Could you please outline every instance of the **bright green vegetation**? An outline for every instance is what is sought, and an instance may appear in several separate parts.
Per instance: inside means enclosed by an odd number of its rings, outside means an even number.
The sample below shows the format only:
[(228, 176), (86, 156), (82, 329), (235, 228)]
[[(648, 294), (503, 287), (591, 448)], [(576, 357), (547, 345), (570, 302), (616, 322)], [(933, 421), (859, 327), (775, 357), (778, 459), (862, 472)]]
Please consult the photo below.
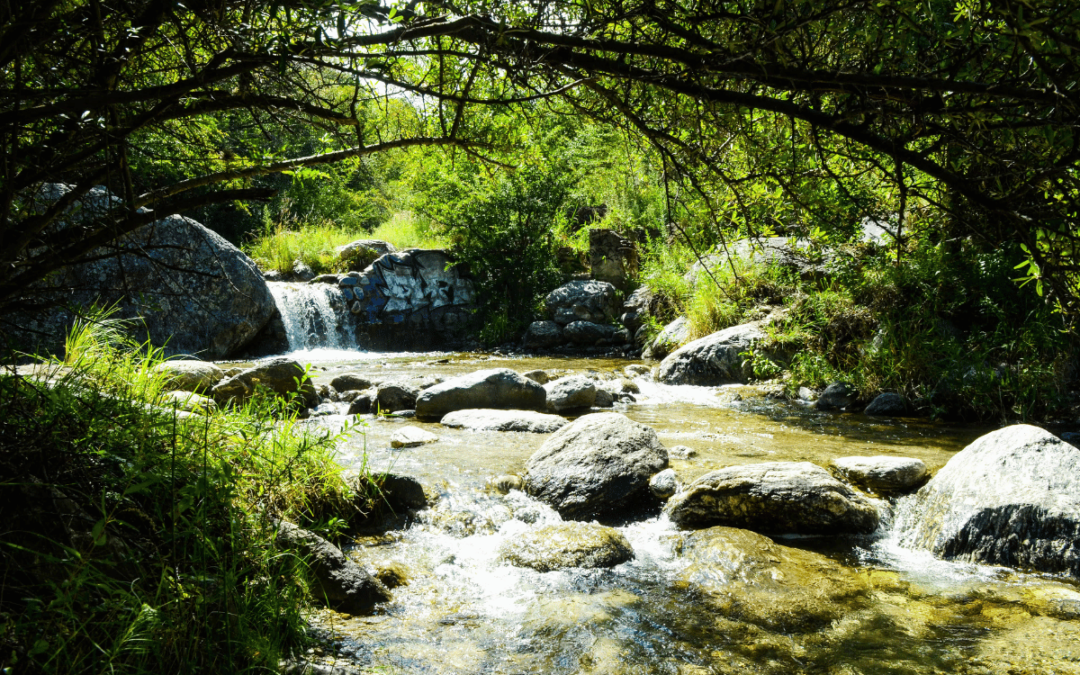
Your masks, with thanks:
[(151, 370), (160, 360), (156, 351), (128, 342), (114, 323), (95, 321), (82, 324), (71, 334), (65, 361), (43, 364), (32, 379), (5, 373), (0, 379), (0, 506), (7, 529), (0, 557), (3, 579), (0, 631), (4, 664), (18, 672), (67, 673), (114, 673), (245, 672), (276, 669), (278, 660), (307, 647), (306, 625), (302, 615), (311, 600), (304, 561), (274, 545), (274, 518), (283, 517), (316, 529), (339, 525), (358, 513), (357, 500), (334, 460), (334, 438), (305, 429), (270, 397), (256, 398), (246, 406), (202, 416), (180, 417), (162, 400), (166, 381)]

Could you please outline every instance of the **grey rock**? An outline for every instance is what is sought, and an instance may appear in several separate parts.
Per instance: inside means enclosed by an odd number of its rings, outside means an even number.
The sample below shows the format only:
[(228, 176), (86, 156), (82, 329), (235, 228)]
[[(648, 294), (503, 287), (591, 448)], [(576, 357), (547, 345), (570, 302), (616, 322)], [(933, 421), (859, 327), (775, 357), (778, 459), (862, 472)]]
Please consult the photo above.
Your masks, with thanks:
[(578, 375), (560, 378), (543, 385), (545, 390), (548, 409), (554, 412), (592, 407), (597, 395), (597, 388), (592, 380), (583, 376)]
[(697, 451), (688, 446), (682, 445), (677, 445), (668, 449), (669, 457), (681, 459), (688, 459), (697, 455)]
[(626, 376), (631, 378), (645, 376), (651, 376), (652, 369), (648, 366), (641, 364), (632, 364), (624, 368), (624, 372)]
[(769, 534), (870, 534), (879, 525), (879, 515), (873, 503), (817, 466), (806, 462), (772, 462), (730, 467), (705, 474), (669, 500), (664, 511), (677, 526), (684, 529), (695, 529), (718, 525), (742, 528)]
[(330, 386), (340, 392), (354, 390), (363, 390), (368, 389), (374, 386), (375, 382), (369, 378), (356, 373), (345, 373), (332, 379)]
[(917, 493), (907, 518), (898, 523), (906, 545), (926, 549), (943, 558), (1032, 569), (1049, 573), (1066, 573), (1080, 578), (1080, 449), (1039, 428), (1027, 425), (1014, 425), (986, 434), (958, 453)]
[(212, 412), (216, 410), (217, 406), (214, 400), (189, 391), (173, 390), (164, 393), (163, 402), (167, 407), (176, 407), (182, 410), (204, 414)]
[(310, 281), (315, 278), (316, 275), (312, 268), (301, 260), (299, 259), (293, 261), (292, 277), (301, 281)]
[(831, 466), (843, 479), (855, 485), (880, 494), (894, 494), (912, 491), (923, 483), (929, 474), (924, 461), (914, 458), (887, 456), (875, 456), (873, 457), (845, 457), (832, 460)]
[[(10, 325), (18, 327), (9, 336), (28, 350), (59, 352), (76, 316), (68, 307), (85, 308), (96, 302), (100, 306), (116, 305), (115, 318), (132, 319), (130, 327), (136, 338), (163, 348), (166, 355), (194, 355), (209, 360), (224, 359), (239, 353), (267, 325), (276, 310), (273, 296), (254, 261), (222, 237), (193, 220), (175, 214), (143, 226), (109, 246), (89, 251), (85, 257), (89, 262), (64, 266), (31, 289), (33, 302), (57, 302), (55, 307), (11, 315)], [(82, 226), (120, 201), (98, 186), (69, 210), (55, 235), (60, 235), (65, 228)], [(46, 186), (47, 198), (58, 199), (72, 188), (58, 184)]]
[(377, 604), (388, 601), (392, 598), (386, 587), (345, 556), (340, 549), (321, 537), (286, 521), (279, 521), (276, 541), (279, 545), (295, 551), (304, 557), (318, 586), (317, 595), (326, 601), (328, 605), (339, 611), (351, 614), (369, 614)]
[(547, 384), (552, 378), (546, 371), (538, 369), (524, 373), (523, 376), (542, 385)]
[(615, 400), (615, 396), (609, 389), (602, 387), (597, 387), (595, 391), (595, 398), (593, 402), (593, 407), (600, 408), (609, 408), (613, 407)]
[(547, 348), (559, 345), (565, 341), (561, 327), (553, 321), (536, 321), (531, 323), (527, 329), (522, 341), (522, 346), (527, 349), (534, 349)]
[(756, 324), (747, 324), (728, 328), (691, 342), (672, 353), (661, 362), (658, 377), (660, 381), (667, 384), (714, 385), (736, 382), (745, 383), (752, 378), (753, 372), (742, 353), (757, 347), (766, 336)]
[[(685, 343), (689, 336), (689, 325), (686, 317), (680, 316), (664, 327), (661, 331), (646, 348), (643, 357), (649, 359), (662, 359)], [(639, 331), (644, 330), (644, 325)]]
[[(410, 476), (395, 474), (375, 475), (372, 479), (362, 478), (355, 479), (355, 493), (366, 496), (370, 491), (375, 493), (376, 508), (387, 507), (397, 514), (409, 510), (425, 509), (429, 504), (423, 485), (416, 479)], [(358, 504), (362, 509), (366, 506), (366, 502)]]
[(168, 375), (167, 388), (172, 389), (193, 392), (203, 392), (208, 391), (224, 378), (224, 372), (214, 364), (201, 361), (189, 360), (167, 360), (154, 367), (154, 373), (164, 373)]
[(353, 397), (347, 410), (347, 415), (360, 415), (369, 414), (372, 410), (372, 405), (375, 397), (373, 392), (368, 391), (366, 392), (357, 392), (357, 396)]
[(340, 279), (340, 275), (331, 273), (329, 274), (324, 274), (318, 275), (312, 279), (309, 283), (315, 284), (315, 283), (338, 284)]
[(415, 409), (416, 400), (420, 390), (403, 383), (388, 383), (378, 386), (376, 394), (376, 401), (379, 411), (385, 413)]
[(588, 321), (577, 320), (568, 324), (563, 331), (564, 335), (571, 343), (581, 346), (591, 346), (613, 338), (617, 330), (614, 326), (596, 323)]
[(822, 393), (815, 403), (815, 407), (822, 410), (836, 410), (845, 408), (856, 402), (857, 398), (857, 392), (853, 386), (847, 383), (837, 382), (829, 385)]
[(625, 536), (613, 528), (589, 523), (565, 522), (529, 530), (503, 544), (499, 552), (501, 559), (515, 566), (531, 568), (541, 572), (570, 568), (610, 568), (634, 558), (633, 551)]
[(282, 357), (263, 362), (221, 382), (211, 390), (212, 397), (219, 402), (242, 401), (251, 396), (259, 386), (284, 397), (297, 391), (307, 407), (313, 407), (319, 403), (318, 396), (314, 385), (310, 379), (305, 380), (305, 369), (297, 361)]
[(421, 418), (440, 418), (447, 413), (457, 410), (480, 408), (491, 408), (546, 411), (546, 392), (542, 386), (509, 369), (500, 368), (479, 371), (466, 375), (450, 379), (423, 391), (418, 397), (416, 403), (416, 415)]
[(902, 416), (906, 414), (908, 409), (907, 400), (900, 394), (886, 392), (878, 395), (871, 402), (864, 410), (864, 414), (872, 416)]
[(440, 439), (435, 434), (419, 428), (411, 426), (407, 426), (394, 433), (391, 437), (391, 447), (396, 448), (411, 448), (421, 446), (425, 444), (437, 442)]
[(608, 322), (614, 320), (618, 313), (616, 288), (611, 283), (591, 280), (580, 280), (569, 282), (550, 292), (544, 299), (549, 318), (561, 325), (566, 325), (574, 321), (587, 321), (595, 323)]
[(668, 468), (658, 473), (651, 478), (649, 484), (649, 488), (653, 495), (660, 499), (668, 499), (676, 494), (678, 490), (678, 482), (676, 474), (673, 469)]
[(619, 288), (625, 288), (630, 279), (638, 276), (639, 255), (634, 243), (612, 230), (600, 228), (589, 229), (590, 250), (589, 254), (591, 274), (594, 279), (610, 283)]
[(583, 416), (552, 435), (526, 463), (525, 486), (529, 494), (555, 508), (564, 518), (587, 519), (614, 512), (643, 507), (653, 502), (648, 487), (650, 477), (667, 467), (667, 452), (660, 443), (654, 430), (617, 413), (598, 413)]
[(391, 244), (385, 241), (368, 239), (355, 241), (337, 248), (336, 252), (339, 260), (350, 270), (359, 271), (364, 269), (381, 256), (396, 252), (396, 248)]
[(569, 423), (561, 416), (541, 413), (532, 411), (490, 409), (467, 409), (451, 412), (442, 417), (441, 424), (451, 428), (461, 428), (476, 431), (509, 431), (539, 433), (552, 433)]

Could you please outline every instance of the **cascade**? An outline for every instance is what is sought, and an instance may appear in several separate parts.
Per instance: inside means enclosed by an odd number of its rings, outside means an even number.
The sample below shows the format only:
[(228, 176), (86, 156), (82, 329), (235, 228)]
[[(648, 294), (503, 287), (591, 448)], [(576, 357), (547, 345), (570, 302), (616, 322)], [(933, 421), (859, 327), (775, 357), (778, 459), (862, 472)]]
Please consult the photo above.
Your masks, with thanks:
[(355, 337), (342, 320), (349, 316), (341, 290), (337, 286), (328, 284), (303, 284), (279, 282), (267, 282), (279, 310), (288, 338), (290, 350), (325, 348), (346, 350), (357, 348)]

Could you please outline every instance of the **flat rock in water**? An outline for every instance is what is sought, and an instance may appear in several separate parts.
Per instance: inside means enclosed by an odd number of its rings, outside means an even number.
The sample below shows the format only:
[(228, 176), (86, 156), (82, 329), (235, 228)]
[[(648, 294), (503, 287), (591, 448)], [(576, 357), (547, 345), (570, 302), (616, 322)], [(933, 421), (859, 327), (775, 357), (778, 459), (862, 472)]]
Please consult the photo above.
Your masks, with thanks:
[(597, 397), (597, 388), (593, 380), (581, 375), (560, 378), (543, 385), (546, 393), (547, 406), (550, 411), (557, 412), (592, 407)]
[(182, 360), (176, 359), (164, 361), (153, 368), (155, 373), (164, 373), (168, 375), (167, 388), (177, 390), (192, 392), (201, 392), (208, 391), (224, 378), (224, 373), (216, 364), (194, 360)]
[(928, 475), (928, 470), (924, 462), (918, 459), (888, 456), (877, 456), (873, 457), (847, 457), (834, 459), (831, 463), (833, 469), (845, 480), (857, 486), (882, 494), (893, 494), (911, 491), (921, 485)]
[(546, 393), (543, 386), (509, 369), (498, 368), (478, 371), (464, 376), (452, 378), (423, 391), (416, 399), (416, 416), (422, 418), (440, 418), (449, 412), (466, 409), (489, 408), (546, 411)]
[(326, 601), (328, 605), (342, 612), (353, 614), (368, 614), (376, 604), (390, 600), (391, 596), (385, 586), (344, 555), (340, 549), (321, 537), (286, 521), (281, 521), (278, 526), (277, 541), (281, 546), (294, 550), (304, 556), (317, 584), (316, 596)]
[(245, 399), (254, 393), (257, 387), (261, 386), (278, 395), (286, 396), (297, 391), (307, 406), (318, 405), (318, 396), (311, 380), (305, 380), (306, 372), (303, 366), (294, 360), (285, 357), (281, 357), (262, 362), (231, 377), (222, 381), (211, 390), (213, 398), (220, 402)]
[(666, 384), (682, 384), (710, 386), (738, 382), (745, 383), (752, 377), (753, 373), (743, 353), (753, 349), (766, 336), (756, 324), (747, 324), (728, 328), (691, 342), (672, 353), (661, 362), (657, 379)]
[(590, 523), (566, 522), (529, 530), (518, 536), (508, 540), (500, 549), (500, 558), (515, 566), (531, 568), (543, 572), (569, 568), (610, 568), (634, 558), (633, 550), (624, 535), (613, 528)]
[(642, 508), (655, 502), (648, 488), (650, 478), (667, 467), (668, 457), (654, 430), (617, 413), (597, 413), (583, 416), (552, 435), (526, 463), (525, 487), (529, 494), (555, 508), (564, 518), (587, 519), (616, 512)]
[(899, 523), (905, 544), (929, 550), (943, 558), (1032, 569), (1050, 573), (1066, 573), (1080, 578), (1080, 450), (1042, 429), (1027, 425), (1014, 425), (984, 435), (953, 457), (916, 495), (912, 507)]
[(436, 442), (440, 439), (432, 433), (417, 427), (410, 426), (406, 426), (393, 434), (391, 438), (391, 447), (396, 448), (407, 448), (418, 447), (425, 444)]
[(363, 390), (368, 389), (375, 385), (374, 381), (367, 377), (356, 373), (345, 373), (336, 377), (331, 381), (330, 386), (339, 392), (357, 390)]
[(683, 535), (679, 546), (680, 556), (687, 564), (679, 574), (679, 579), (698, 592), (702, 601), (720, 617), (737, 622), (744, 622), (787, 633), (799, 633), (819, 630), (851, 615), (868, 600), (874, 588), (872, 576), (854, 567), (845, 566), (818, 553), (780, 545), (765, 536), (745, 530), (726, 527), (712, 527)]
[(538, 433), (553, 433), (568, 424), (567, 420), (561, 416), (530, 411), (491, 409), (472, 409), (455, 411), (444, 416), (441, 421), (441, 425), (453, 428), (461, 428), (476, 431), (512, 431)]
[(669, 500), (664, 511), (677, 526), (686, 530), (718, 525), (742, 528), (764, 533), (783, 534), (870, 534), (879, 524), (879, 513), (872, 502), (832, 476), (825, 470), (808, 462), (772, 462), (729, 467), (703, 475)]

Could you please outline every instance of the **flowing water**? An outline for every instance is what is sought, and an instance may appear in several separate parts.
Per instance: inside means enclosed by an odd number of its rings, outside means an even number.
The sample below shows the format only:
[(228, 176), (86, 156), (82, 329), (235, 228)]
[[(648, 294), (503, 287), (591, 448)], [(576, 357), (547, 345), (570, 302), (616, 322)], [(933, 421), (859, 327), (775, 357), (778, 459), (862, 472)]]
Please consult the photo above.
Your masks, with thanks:
[[(530, 529), (561, 521), (558, 514), (518, 491), (501, 494), (490, 487), (492, 477), (520, 472), (547, 435), (454, 430), (410, 419), (363, 417), (341, 443), (339, 459), (345, 466), (416, 476), (438, 501), (397, 529), (357, 538), (349, 554), (371, 571), (393, 569), (407, 580), (373, 616), (355, 617), (324, 610), (311, 619), (328, 644), (310, 658), (382, 673), (470, 674), (474, 673), (855, 674), (1080, 674), (1080, 584), (1071, 579), (937, 560), (925, 552), (903, 549), (893, 525), (908, 506), (906, 499), (881, 504), (885, 523), (874, 536), (855, 538), (765, 538), (736, 530), (714, 530), (714, 537), (681, 532), (657, 515), (615, 524), (633, 546), (635, 559), (611, 569), (538, 572), (501, 562), (499, 548)], [(854, 455), (895, 455), (921, 458), (934, 470), (987, 429), (904, 419), (873, 419), (857, 414), (822, 413), (797, 404), (769, 400), (753, 387), (669, 387), (638, 375), (636, 401), (614, 409), (655, 429), (665, 447), (686, 446), (694, 452), (670, 460), (682, 483), (722, 466), (767, 461), (808, 461), (825, 466), (831, 458)], [(347, 371), (379, 380), (453, 376), (491, 367), (508, 367), (523, 373), (540, 367), (554, 375), (595, 371), (601, 377), (624, 377), (625, 361), (572, 359), (498, 358), (450, 354), (378, 354), (344, 350), (308, 349), (293, 355), (314, 364), (317, 385)], [(390, 435), (407, 424), (435, 432), (439, 441), (415, 449), (390, 449)], [(314, 417), (311, 423), (340, 429), (344, 415)]]
[(355, 336), (351, 334), (342, 318), (347, 315), (344, 296), (336, 285), (321, 283), (312, 284), (279, 282), (267, 282), (281, 315), (291, 350), (307, 350), (325, 348), (347, 350), (357, 348)]

